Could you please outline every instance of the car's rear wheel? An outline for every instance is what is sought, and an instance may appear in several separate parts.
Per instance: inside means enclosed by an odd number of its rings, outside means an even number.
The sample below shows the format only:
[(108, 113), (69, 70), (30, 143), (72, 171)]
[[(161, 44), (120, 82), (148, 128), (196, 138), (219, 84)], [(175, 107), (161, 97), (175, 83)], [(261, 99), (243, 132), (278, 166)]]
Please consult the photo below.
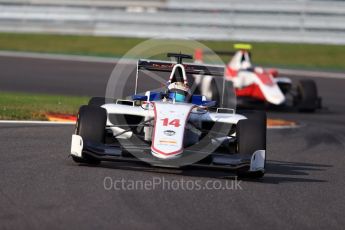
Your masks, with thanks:
[[(236, 97), (234, 91), (233, 86), (231, 81), (223, 80), (223, 78), (215, 78), (211, 76), (204, 76), (201, 81), (199, 86), (201, 94), (205, 96), (209, 100), (218, 102), (217, 103), (217, 107), (229, 108), (233, 108), (236, 107)], [(223, 91), (224, 88), (224, 93)]]
[[(75, 133), (82, 137), (84, 143), (90, 142), (95, 144), (100, 143), (104, 143), (105, 135), (105, 129), (107, 117), (105, 109), (100, 107), (85, 105), (80, 108), (77, 121)], [(78, 163), (99, 164), (100, 161), (94, 158), (87, 155), (80, 157), (74, 156), (72, 155), (73, 160)]]
[(317, 88), (316, 83), (312, 80), (300, 80), (297, 86), (297, 96), (295, 99), (295, 103), (298, 107), (299, 111), (304, 112), (314, 112), (319, 106), (320, 108), (319, 102)]
[(114, 100), (110, 98), (100, 97), (93, 97), (89, 100), (88, 105), (97, 106), (101, 106), (107, 103), (113, 102)]
[[(238, 111), (238, 113), (243, 115), (247, 117), (247, 119), (239, 121), (236, 127), (237, 151), (239, 154), (248, 155), (252, 155), (255, 151), (260, 150), (266, 150), (266, 113), (263, 111)], [(264, 176), (264, 171), (252, 172), (247, 169), (242, 169), (237, 171), (238, 176), (241, 177), (260, 178)]]
[(218, 104), (220, 100), (220, 98), (219, 92), (216, 80), (211, 76), (202, 76), (199, 85), (200, 94), (206, 97), (208, 99), (206, 100), (216, 101)]

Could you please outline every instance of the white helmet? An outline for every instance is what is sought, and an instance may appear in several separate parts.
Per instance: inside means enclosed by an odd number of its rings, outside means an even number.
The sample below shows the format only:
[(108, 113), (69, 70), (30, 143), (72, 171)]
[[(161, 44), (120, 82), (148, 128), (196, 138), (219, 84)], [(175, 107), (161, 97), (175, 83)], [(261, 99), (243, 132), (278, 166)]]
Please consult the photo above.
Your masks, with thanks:
[(173, 99), (178, 102), (184, 102), (186, 99), (186, 97), (191, 95), (191, 91), (188, 85), (184, 83), (180, 82), (174, 82), (170, 84), (169, 83), (168, 89), (169, 93), (169, 97), (172, 99)]

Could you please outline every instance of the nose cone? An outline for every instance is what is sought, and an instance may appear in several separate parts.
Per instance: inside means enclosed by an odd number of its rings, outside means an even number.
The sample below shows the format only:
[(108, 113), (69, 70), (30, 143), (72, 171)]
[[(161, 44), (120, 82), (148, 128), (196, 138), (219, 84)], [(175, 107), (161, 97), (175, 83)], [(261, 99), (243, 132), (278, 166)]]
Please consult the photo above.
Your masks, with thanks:
[(151, 151), (154, 156), (161, 159), (172, 159), (177, 157), (183, 153), (184, 136), (186, 124), (190, 113), (194, 106), (191, 104), (187, 104), (181, 103), (175, 104), (159, 102), (154, 102), (154, 109), (155, 113), (154, 130), (152, 136), (152, 140)]
[(272, 104), (279, 105), (283, 104), (285, 101), (285, 97), (280, 88), (275, 84), (271, 86), (264, 85), (262, 89), (263, 93), (264, 94), (267, 101)]

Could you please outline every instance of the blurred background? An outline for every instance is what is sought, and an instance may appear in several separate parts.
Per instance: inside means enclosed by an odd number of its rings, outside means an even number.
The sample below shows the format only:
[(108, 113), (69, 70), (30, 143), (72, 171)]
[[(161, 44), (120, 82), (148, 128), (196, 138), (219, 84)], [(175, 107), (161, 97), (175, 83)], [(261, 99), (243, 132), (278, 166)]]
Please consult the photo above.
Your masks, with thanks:
[(345, 2), (334, 0), (196, 0), (189, 1), (177, 0), (31, 0), (0, 0), (0, 50), (9, 50), (93, 55), (102, 56), (120, 56), (144, 39), (155, 37), (173, 38), (177, 39), (186, 37), (201, 41), (211, 48), (219, 50), (232, 50), (232, 42), (254, 42), (254, 49), (255, 59), (258, 64), (291, 67), (323, 68), (337, 70), (342, 70), (344, 65), (345, 41)]
[(172, 38), (188, 37), (200, 40), (230, 40), (253, 41), (289, 42), (333, 44), (345, 44), (345, 2), (328, 0), (194, 0), (190, 1), (180, 0), (58, 0), (1, 0), (0, 31), (9, 32), (50, 33), (126, 37), (149, 37), (160, 36)]
[[(0, 78), (0, 104), (1, 108), (0, 118), (21, 118), (45, 119), (41, 112), (37, 112), (38, 115), (19, 115), (19, 111), (10, 112), (12, 105), (16, 103), (23, 111), (22, 104), (42, 104), (41, 100), (35, 103), (21, 103), (30, 97), (15, 97), (7, 92), (23, 93), (86, 96), (95, 96), (104, 95), (107, 81), (118, 59), (135, 46), (150, 38), (160, 38), (174, 39), (187, 38), (196, 40), (216, 51), (232, 51), (234, 43), (243, 42), (253, 44), (253, 61), (255, 65), (284, 69), (322, 71), (341, 73), (345, 73), (345, 2), (333, 0), (196, 0), (189, 1), (179, 0), (32, 0), (0, 0), (0, 67), (2, 71)], [(70, 97), (63, 102), (60, 100), (48, 109), (35, 108), (35, 111), (59, 111), (76, 114), (77, 105), (86, 101), (77, 99), (71, 107), (56, 109), (71, 101)], [(220, 57), (226, 64), (231, 58), (225, 55)]]

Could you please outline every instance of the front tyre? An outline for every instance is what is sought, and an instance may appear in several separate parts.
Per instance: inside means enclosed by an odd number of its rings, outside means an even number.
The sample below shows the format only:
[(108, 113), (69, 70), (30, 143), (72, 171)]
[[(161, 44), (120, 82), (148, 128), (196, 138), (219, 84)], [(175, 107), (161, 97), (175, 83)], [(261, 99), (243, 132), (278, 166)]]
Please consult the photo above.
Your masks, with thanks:
[[(248, 155), (252, 156), (256, 150), (266, 150), (266, 132), (267, 128), (266, 127), (266, 113), (263, 111), (238, 111), (238, 113), (243, 115), (247, 117), (247, 119), (239, 121), (236, 127), (237, 151), (239, 154)], [(257, 171), (253, 172), (248, 170), (250, 169), (244, 170), (237, 170), (237, 176), (244, 178), (260, 178), (264, 176), (264, 171)]]
[[(100, 143), (104, 143), (105, 137), (105, 129), (107, 117), (106, 111), (104, 108), (93, 106), (85, 105), (80, 107), (77, 120), (75, 134), (80, 135), (85, 143), (89, 142), (97, 144)], [(72, 158), (76, 163), (99, 164), (100, 161), (87, 155), (82, 157), (72, 156)]]
[(318, 108), (320, 107), (320, 100), (318, 96), (317, 88), (316, 83), (312, 80), (300, 80), (297, 86), (297, 95), (295, 99), (295, 103), (300, 111), (303, 112), (313, 112)]

